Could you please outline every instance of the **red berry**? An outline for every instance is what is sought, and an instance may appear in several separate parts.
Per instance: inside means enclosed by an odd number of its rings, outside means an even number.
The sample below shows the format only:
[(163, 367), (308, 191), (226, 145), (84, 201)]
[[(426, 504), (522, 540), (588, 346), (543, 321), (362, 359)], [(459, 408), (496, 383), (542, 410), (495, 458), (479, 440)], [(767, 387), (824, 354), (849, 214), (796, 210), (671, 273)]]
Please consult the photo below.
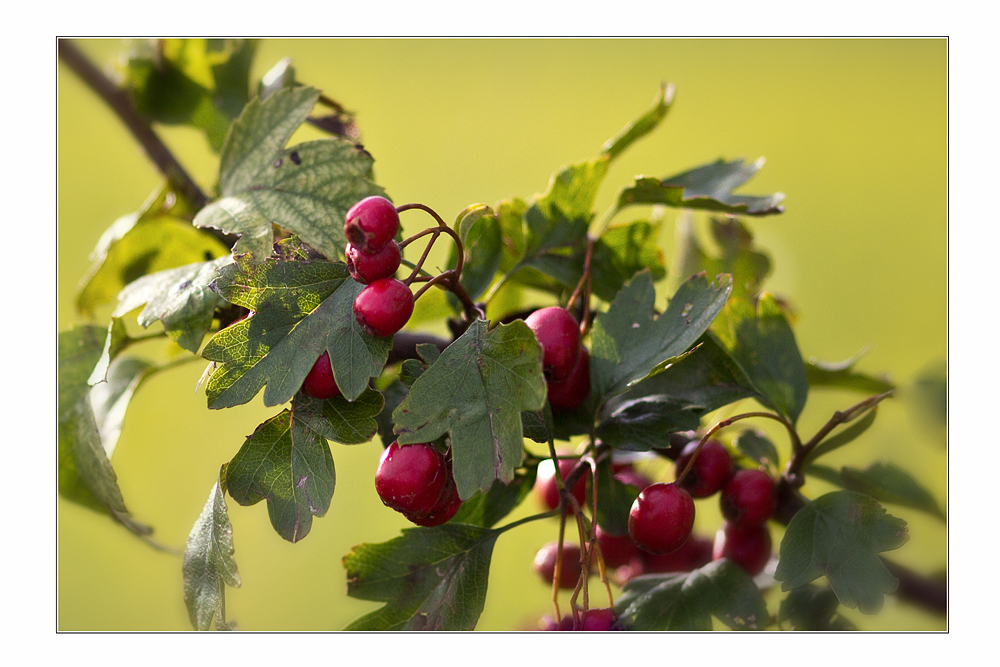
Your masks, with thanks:
[(764, 525), (741, 527), (729, 522), (725, 522), (716, 535), (712, 553), (713, 560), (726, 558), (737, 564), (751, 576), (755, 576), (761, 572), (771, 557), (772, 542), (768, 528)]
[(353, 308), (356, 319), (370, 335), (381, 337), (393, 335), (406, 324), (413, 312), (413, 297), (408, 287), (399, 280), (387, 277), (374, 281), (361, 291), (355, 299)]
[(588, 609), (584, 614), (582, 631), (609, 631), (614, 630), (618, 619), (612, 608), (600, 608), (598, 609)]
[(547, 379), (548, 400), (554, 412), (573, 410), (584, 402), (590, 394), (589, 353), (585, 347), (580, 346), (577, 362), (571, 373), (563, 380)]
[[(557, 480), (555, 476), (555, 467), (550, 460), (539, 465), (538, 474), (534, 485), (544, 508), (548, 510), (557, 509), (560, 500)], [(582, 508), (586, 503), (586, 483), (590, 473), (586, 471), (576, 482), (573, 489), (573, 496)], [(577, 465), (578, 461), (571, 459), (560, 459), (559, 464), (559, 470), (564, 481)], [(575, 512), (570, 504), (569, 509), (570, 515)]]
[(424, 515), (416, 514), (407, 515), (408, 519), (415, 524), (428, 527), (440, 525), (451, 519), (458, 512), (462, 503), (449, 469), (449, 476), (445, 487), (438, 501), (428, 514)]
[(394, 206), (388, 199), (378, 196), (370, 196), (358, 202), (350, 208), (345, 217), (344, 233), (350, 243), (365, 253), (374, 253), (379, 250), (394, 238), (399, 228), (399, 216)]
[(642, 574), (657, 573), (689, 572), (708, 564), (712, 559), (713, 542), (709, 539), (692, 534), (677, 550), (666, 554), (642, 554)]
[(622, 467), (614, 473), (614, 478), (618, 481), (624, 484), (636, 487), (641, 491), (652, 484), (653, 482), (643, 475), (634, 469), (630, 465), (626, 467)]
[(576, 364), (580, 347), (580, 335), (579, 324), (569, 312), (559, 307), (548, 307), (537, 310), (526, 318), (525, 322), (534, 333), (543, 350), (543, 368), (549, 379), (564, 380), (572, 373)]
[(334, 378), (328, 352), (324, 352), (317, 360), (307, 375), (301, 388), (302, 392), (314, 398), (321, 399), (327, 399), (340, 396), (341, 392)]
[[(709, 440), (702, 447), (692, 466), (680, 484), (680, 486), (689, 492), (693, 498), (706, 498), (720, 490), (725, 483), (733, 475), (733, 466), (730, 454), (722, 444), (715, 440)], [(692, 441), (684, 448), (675, 465), (675, 476), (679, 479), (697, 449), (698, 441)]]
[(694, 525), (695, 509), (693, 500), (687, 492), (674, 484), (656, 483), (641, 491), (632, 506), (629, 517), (629, 533), (634, 542), (641, 548), (652, 553), (667, 553), (679, 548), (689, 536)]
[(393, 276), (401, 263), (401, 252), (398, 244), (391, 239), (385, 246), (371, 254), (365, 253), (348, 243), (345, 254), (348, 271), (355, 281), (367, 284), (379, 279)]
[(384, 505), (407, 515), (426, 516), (438, 507), (438, 503), (449, 480), (449, 474), (445, 457), (430, 444), (401, 445), (394, 441), (381, 455), (375, 479), (376, 490)]
[(773, 514), (777, 506), (775, 483), (766, 472), (755, 469), (737, 471), (723, 486), (720, 501), (721, 511), (725, 518), (742, 527), (763, 525)]
[(638, 548), (634, 544), (628, 534), (617, 536), (607, 534), (598, 526), (596, 530), (596, 538), (601, 550), (604, 561), (607, 568), (615, 569), (628, 564), (639, 552)]
[[(560, 573), (559, 588), (574, 589), (579, 579), (582, 571), (580, 548), (574, 544), (564, 543), (562, 554), (562, 565)], [(558, 542), (550, 542), (542, 547), (537, 553), (534, 560), (533, 567), (546, 583), (552, 584), (554, 578), (558, 552)]]

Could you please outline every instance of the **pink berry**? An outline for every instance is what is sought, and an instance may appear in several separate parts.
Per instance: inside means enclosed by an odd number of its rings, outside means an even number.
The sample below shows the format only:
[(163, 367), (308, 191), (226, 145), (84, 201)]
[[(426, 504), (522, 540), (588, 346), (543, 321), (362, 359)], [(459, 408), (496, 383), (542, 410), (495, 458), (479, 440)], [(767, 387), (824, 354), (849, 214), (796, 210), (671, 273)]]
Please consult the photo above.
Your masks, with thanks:
[(348, 271), (355, 281), (367, 284), (379, 279), (393, 276), (401, 263), (401, 254), (399, 246), (395, 241), (391, 240), (384, 246), (372, 254), (365, 253), (349, 243), (345, 253)]
[(329, 354), (325, 351), (317, 360), (307, 375), (301, 388), (302, 392), (314, 398), (321, 399), (330, 399), (342, 394), (334, 378)]
[(399, 228), (399, 216), (393, 204), (386, 198), (379, 196), (370, 196), (358, 202), (350, 208), (345, 217), (344, 233), (350, 243), (363, 252), (371, 254), (379, 250), (394, 238)]
[(413, 297), (408, 287), (399, 280), (387, 277), (376, 280), (363, 289), (355, 299), (353, 308), (356, 319), (369, 334), (380, 337), (393, 335), (406, 324), (413, 312)]
[(772, 542), (769, 531), (766, 525), (743, 527), (738, 526), (730, 522), (725, 522), (716, 535), (712, 553), (713, 560), (726, 558), (737, 564), (751, 576), (755, 576), (761, 572), (771, 557)]
[(640, 548), (653, 553), (668, 553), (679, 548), (689, 536), (693, 527), (695, 515), (695, 508), (692, 498), (687, 492), (674, 484), (656, 483), (644, 489), (635, 500), (630, 511), (628, 526), (631, 538)]
[(726, 519), (742, 527), (763, 525), (772, 516), (777, 506), (776, 488), (773, 480), (766, 472), (756, 469), (744, 469), (736, 472), (723, 486), (720, 501), (721, 512)]
[(565, 380), (574, 369), (579, 354), (580, 344), (580, 335), (579, 324), (569, 312), (559, 307), (548, 307), (537, 310), (526, 318), (525, 322), (534, 333), (543, 350), (543, 369), (550, 379)]
[(437, 507), (449, 479), (449, 473), (445, 457), (431, 445), (424, 443), (403, 445), (393, 442), (381, 455), (375, 479), (376, 490), (383, 504), (404, 514), (426, 516)]
[[(706, 498), (720, 490), (725, 483), (733, 475), (733, 465), (731, 457), (725, 446), (715, 440), (709, 440), (702, 447), (687, 474), (679, 484), (690, 493), (693, 498)], [(675, 476), (679, 479), (697, 449), (698, 440), (689, 443), (678, 458), (675, 465)]]
[(580, 346), (577, 362), (572, 371), (564, 380), (557, 380), (553, 379), (547, 380), (548, 400), (553, 411), (558, 412), (573, 410), (583, 403), (590, 394), (589, 353), (585, 347)]

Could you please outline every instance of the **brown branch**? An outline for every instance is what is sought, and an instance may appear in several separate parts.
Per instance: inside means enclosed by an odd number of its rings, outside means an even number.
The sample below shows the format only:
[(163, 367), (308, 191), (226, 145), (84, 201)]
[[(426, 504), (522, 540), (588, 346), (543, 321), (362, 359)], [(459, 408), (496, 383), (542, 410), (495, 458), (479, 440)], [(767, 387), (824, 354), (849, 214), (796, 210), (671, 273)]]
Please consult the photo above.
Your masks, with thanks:
[(111, 108), (128, 129), (160, 171), (177, 190), (181, 194), (199, 211), (209, 200), (199, 187), (183, 168), (160, 138), (153, 131), (148, 121), (137, 114), (128, 93), (117, 86), (96, 67), (87, 58), (71, 41), (62, 38), (58, 42), (58, 56), (74, 73), (78, 75), (101, 100)]

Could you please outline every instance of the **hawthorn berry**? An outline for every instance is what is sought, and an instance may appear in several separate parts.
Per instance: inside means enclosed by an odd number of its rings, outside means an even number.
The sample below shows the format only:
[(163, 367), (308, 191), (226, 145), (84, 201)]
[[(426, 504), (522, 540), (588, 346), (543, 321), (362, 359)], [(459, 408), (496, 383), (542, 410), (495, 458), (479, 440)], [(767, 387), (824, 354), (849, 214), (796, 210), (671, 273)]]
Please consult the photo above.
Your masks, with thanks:
[(369, 334), (380, 337), (390, 336), (398, 331), (406, 324), (413, 312), (413, 297), (408, 287), (400, 281), (390, 277), (386, 277), (374, 281), (361, 291), (355, 299), (353, 308), (356, 319)]
[(573, 410), (584, 402), (590, 394), (589, 353), (585, 347), (580, 346), (577, 362), (572, 371), (564, 380), (547, 379), (548, 401), (553, 411), (557, 412)]
[(641, 491), (631, 507), (628, 524), (629, 534), (638, 547), (652, 553), (667, 553), (678, 549), (690, 535), (694, 523), (695, 509), (693, 501), (689, 493), (675, 484), (656, 483)]
[[(731, 457), (725, 446), (715, 440), (709, 440), (703, 445), (686, 476), (678, 484), (690, 493), (693, 498), (706, 498), (720, 490), (725, 483), (733, 475), (733, 465)], [(696, 440), (686, 445), (675, 464), (675, 475), (678, 480), (697, 449), (698, 441)]]
[(347, 267), (350, 274), (355, 281), (367, 284), (379, 279), (393, 276), (401, 264), (401, 252), (399, 246), (394, 240), (390, 240), (385, 246), (375, 252), (370, 254), (362, 252), (355, 246), (348, 244), (345, 253)]
[[(598, 609), (589, 609), (583, 613), (582, 625), (579, 629), (583, 631), (609, 631), (619, 629), (615, 627), (618, 621), (618, 617), (612, 608), (602, 608)], [(574, 621), (572, 615), (566, 614), (558, 623), (548, 616), (542, 617), (542, 623), (546, 631), (574, 631)]]
[(446, 485), (438, 501), (426, 515), (418, 514), (410, 514), (406, 515), (409, 520), (415, 524), (427, 527), (431, 527), (443, 524), (453, 517), (458, 511), (462, 504), (449, 467)]
[(602, 557), (607, 568), (615, 569), (628, 564), (632, 558), (639, 554), (639, 550), (627, 534), (619, 536), (609, 535), (598, 526), (596, 530), (596, 538), (601, 550)]
[[(559, 588), (574, 589), (582, 573), (581, 552), (579, 546), (565, 542), (563, 546), (559, 584)], [(549, 585), (553, 582), (558, 553), (558, 542), (554, 541), (543, 546), (536, 554), (533, 564), (534, 569)]]
[(543, 368), (548, 379), (565, 380), (573, 371), (576, 365), (580, 348), (580, 335), (579, 324), (569, 312), (560, 307), (549, 307), (536, 310), (524, 320), (534, 334), (543, 350)]
[(758, 469), (744, 469), (736, 472), (723, 486), (719, 504), (723, 515), (729, 521), (742, 527), (763, 525), (773, 514), (777, 506), (776, 488), (773, 479), (765, 472)]
[[(548, 510), (556, 509), (559, 505), (560, 499), (557, 480), (555, 474), (555, 467), (550, 460), (540, 463), (535, 484), (535, 489), (544, 508)], [(572, 494), (582, 508), (586, 503), (586, 483), (590, 473), (588, 469), (575, 483)], [(564, 481), (577, 465), (578, 461), (573, 459), (560, 459), (558, 464), (561, 476)], [(571, 504), (568, 509), (570, 514), (575, 513)]]
[(439, 508), (440, 500), (449, 480), (449, 472), (445, 456), (431, 445), (426, 443), (403, 445), (393, 442), (381, 455), (375, 478), (376, 490), (383, 504), (408, 516), (426, 517)]
[(324, 352), (316, 361), (304, 380), (301, 391), (307, 395), (319, 399), (330, 399), (342, 394), (335, 380), (328, 352)]
[(645, 553), (641, 554), (642, 562), (642, 574), (661, 573), (687, 572), (700, 568), (713, 560), (713, 541), (705, 537), (692, 534), (678, 549), (670, 553), (662, 554), (653, 554)]
[(766, 525), (742, 527), (730, 522), (725, 522), (716, 535), (712, 552), (713, 561), (726, 558), (738, 565), (751, 576), (755, 576), (761, 572), (771, 557), (772, 542), (769, 531)]
[(399, 227), (399, 217), (394, 205), (386, 198), (379, 196), (371, 196), (361, 200), (349, 209), (345, 217), (344, 233), (350, 243), (362, 252), (371, 254), (381, 249), (397, 234)]

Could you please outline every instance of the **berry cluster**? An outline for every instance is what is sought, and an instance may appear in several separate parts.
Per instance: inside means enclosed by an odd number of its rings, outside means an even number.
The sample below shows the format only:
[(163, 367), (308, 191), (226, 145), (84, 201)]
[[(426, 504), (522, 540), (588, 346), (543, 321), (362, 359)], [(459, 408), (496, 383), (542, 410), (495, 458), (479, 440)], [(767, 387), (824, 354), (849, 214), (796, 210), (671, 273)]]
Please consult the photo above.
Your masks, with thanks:
[(348, 270), (355, 281), (368, 285), (355, 299), (354, 310), (356, 319), (369, 334), (381, 337), (393, 335), (403, 327), (412, 315), (414, 299), (407, 285), (393, 277), (401, 262), (401, 249), (394, 239), (399, 229), (399, 217), (396, 209), (389, 200), (379, 196), (370, 196), (356, 203), (346, 214), (344, 232), (349, 242), (345, 253)]
[(450, 459), (429, 443), (403, 445), (393, 442), (381, 455), (375, 478), (376, 490), (383, 504), (403, 514), (409, 520), (418, 525), (430, 527), (445, 523), (457, 513), (462, 503), (457, 491), (452, 473)]
[(582, 345), (579, 322), (566, 310), (559, 307), (549, 307), (536, 310), (524, 320), (534, 334), (542, 348), (543, 356), (543, 366), (548, 392), (548, 400), (554, 412), (573, 410), (584, 402), (590, 393), (589, 351)]

